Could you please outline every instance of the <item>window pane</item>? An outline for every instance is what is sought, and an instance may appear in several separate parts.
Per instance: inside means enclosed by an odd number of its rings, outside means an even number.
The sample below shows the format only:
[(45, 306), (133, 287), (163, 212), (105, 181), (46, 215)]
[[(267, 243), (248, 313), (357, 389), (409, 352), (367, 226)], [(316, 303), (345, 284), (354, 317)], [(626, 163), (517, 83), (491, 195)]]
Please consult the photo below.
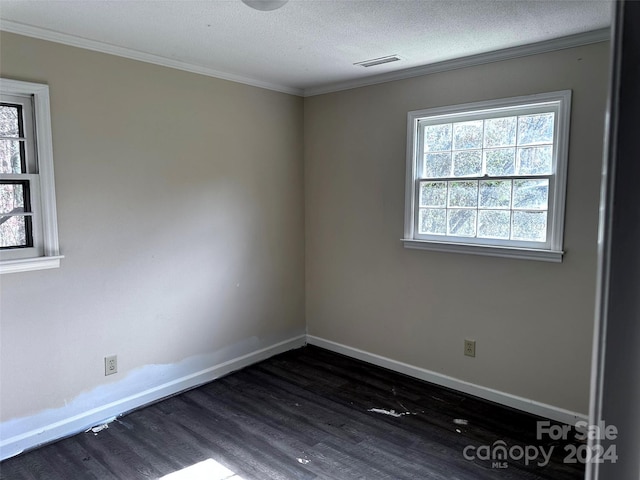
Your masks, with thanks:
[(446, 209), (420, 209), (419, 214), (419, 234), (429, 234), (446, 235)]
[(507, 148), (505, 149), (485, 150), (484, 152), (486, 168), (486, 174), (493, 176), (500, 176), (513, 175), (515, 172), (515, 148)]
[(542, 242), (546, 241), (547, 223), (547, 211), (537, 212), (513, 211), (513, 222), (511, 238), (515, 240), (538, 241)]
[(0, 248), (21, 247), (28, 247), (32, 246), (31, 233), (31, 218), (22, 216), (0, 216)]
[(448, 207), (477, 207), (478, 191), (478, 181), (463, 181), (459, 182), (449, 182), (449, 190)]
[(450, 209), (448, 212), (448, 226), (447, 235), (474, 237), (476, 234), (476, 216), (477, 212), (476, 210), (462, 209)]
[(483, 123), (482, 119), (477, 121), (463, 122), (453, 124), (453, 135), (454, 139), (453, 146), (454, 150), (469, 149), (475, 149), (482, 148), (483, 128)]
[(17, 140), (0, 140), (0, 173), (26, 173), (24, 168), (23, 155), (21, 147), (22, 142)]
[(457, 177), (472, 176), (480, 176), (482, 173), (482, 150), (471, 150), (465, 151), (455, 152), (453, 160), (454, 166), (453, 176)]
[(13, 213), (24, 212), (25, 202), (25, 189), (23, 184), (5, 183), (0, 185), (0, 213)]
[(517, 117), (508, 117), (504, 118), (500, 118), (485, 120), (484, 129), (484, 148), (507, 146), (515, 145), (516, 139), (516, 135)]
[(452, 136), (452, 124), (440, 125), (426, 126), (424, 130), (424, 148), (425, 152), (440, 151), (447, 151), (451, 150)]
[(489, 180), (487, 181), (480, 181), (479, 190), (479, 206), (483, 208), (487, 208), (502, 209), (511, 207), (511, 197), (512, 181), (508, 180)]
[(447, 192), (446, 187), (446, 182), (421, 182), (420, 187), (420, 207), (446, 207), (446, 196)]
[(544, 114), (526, 115), (518, 117), (518, 145), (523, 145), (549, 143), (553, 143), (554, 121), (554, 113), (546, 113)]
[(0, 105), (0, 136), (20, 137), (20, 107), (11, 105)]
[(543, 146), (541, 147), (531, 147), (518, 149), (518, 175), (544, 175), (552, 173), (552, 160), (553, 146)]
[(480, 210), (478, 213), (478, 237), (485, 238), (509, 239), (510, 235), (511, 211), (489, 210)]
[(424, 166), (425, 177), (429, 178), (440, 177), (449, 177), (451, 174), (451, 153), (434, 153), (434, 154), (425, 154), (425, 168)]
[(549, 179), (542, 179), (540, 180), (514, 180), (514, 190), (513, 194), (514, 200), (513, 209), (545, 210), (548, 208), (548, 203)]

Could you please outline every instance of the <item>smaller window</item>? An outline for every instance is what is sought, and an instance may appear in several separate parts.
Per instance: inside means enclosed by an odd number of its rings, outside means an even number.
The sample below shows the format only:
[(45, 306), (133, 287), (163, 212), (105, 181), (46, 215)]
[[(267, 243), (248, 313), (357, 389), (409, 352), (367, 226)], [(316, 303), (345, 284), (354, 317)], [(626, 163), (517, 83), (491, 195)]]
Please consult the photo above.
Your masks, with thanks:
[(58, 245), (51, 137), (48, 86), (5, 79), (0, 79), (0, 273), (6, 273), (58, 267), (60, 258)]
[(407, 172), (404, 245), (413, 248), (557, 261), (562, 259), (562, 249), (571, 91), (551, 93), (409, 112), (408, 125)]

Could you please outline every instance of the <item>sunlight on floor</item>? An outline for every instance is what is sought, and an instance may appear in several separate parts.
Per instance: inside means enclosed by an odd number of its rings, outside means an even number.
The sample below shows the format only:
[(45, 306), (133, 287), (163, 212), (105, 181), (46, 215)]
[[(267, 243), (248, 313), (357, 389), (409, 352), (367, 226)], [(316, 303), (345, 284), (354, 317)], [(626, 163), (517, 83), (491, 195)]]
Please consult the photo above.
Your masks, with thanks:
[(244, 479), (211, 458), (206, 460), (172, 473), (162, 477), (158, 480), (242, 480)]

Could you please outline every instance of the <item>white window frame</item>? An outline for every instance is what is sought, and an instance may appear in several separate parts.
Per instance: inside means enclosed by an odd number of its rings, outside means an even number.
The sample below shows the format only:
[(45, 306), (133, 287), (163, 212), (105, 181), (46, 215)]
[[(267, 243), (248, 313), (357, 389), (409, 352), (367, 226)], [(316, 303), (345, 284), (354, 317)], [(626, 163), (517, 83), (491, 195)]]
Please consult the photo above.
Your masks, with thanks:
[[(571, 90), (561, 91), (427, 109), (408, 112), (407, 152), (405, 200), (405, 229), (403, 243), (405, 248), (450, 252), (556, 262), (561, 262), (564, 254), (563, 247), (564, 223), (570, 120)], [(417, 232), (418, 212), (418, 201), (421, 164), (424, 154), (422, 135), (424, 124), (435, 124), (531, 113), (536, 112), (555, 112), (553, 162), (553, 171), (549, 178), (549, 204), (547, 222), (547, 242), (528, 242), (513, 240), (497, 240), (472, 237), (455, 237), (444, 235), (422, 235)], [(455, 177), (456, 181), (464, 181), (466, 177)], [(511, 178), (523, 178), (515, 176)]]
[(53, 160), (53, 155), (50, 110), (49, 89), (48, 85), (0, 78), (0, 93), (7, 96), (30, 97), (33, 110), (32, 115), (25, 115), (25, 132), (28, 128), (33, 136), (35, 159), (26, 159), (32, 165), (27, 174), (0, 174), (0, 178), (11, 180), (23, 180), (29, 183), (31, 206), (33, 211), (32, 224), (33, 248), (0, 251), (0, 274), (55, 268), (59, 268), (61, 256), (59, 250)]

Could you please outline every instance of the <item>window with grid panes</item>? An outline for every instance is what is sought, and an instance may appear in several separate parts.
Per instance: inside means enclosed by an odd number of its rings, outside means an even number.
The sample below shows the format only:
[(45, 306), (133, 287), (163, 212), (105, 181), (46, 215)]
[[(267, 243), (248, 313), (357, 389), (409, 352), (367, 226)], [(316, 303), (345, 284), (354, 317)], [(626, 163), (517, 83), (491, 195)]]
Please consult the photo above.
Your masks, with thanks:
[(48, 86), (5, 79), (0, 79), (0, 273), (6, 273), (58, 267), (60, 257), (58, 249), (50, 124)]
[(561, 261), (571, 92), (565, 91), (552, 93), (409, 112), (405, 231), (405, 247), (556, 261)]

